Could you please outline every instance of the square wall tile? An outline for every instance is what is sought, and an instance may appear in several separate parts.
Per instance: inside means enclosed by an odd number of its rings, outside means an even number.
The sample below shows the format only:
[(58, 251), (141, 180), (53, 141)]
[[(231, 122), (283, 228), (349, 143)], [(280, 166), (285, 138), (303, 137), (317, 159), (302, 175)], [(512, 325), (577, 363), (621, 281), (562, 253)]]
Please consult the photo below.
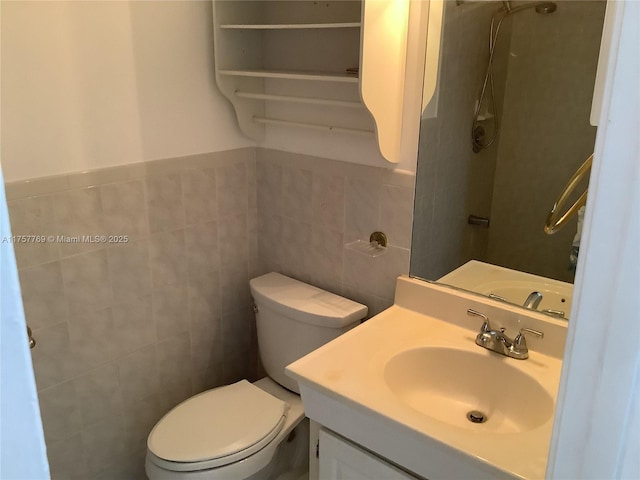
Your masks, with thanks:
[(151, 236), (149, 241), (150, 251), (150, 265), (153, 285), (154, 289), (170, 285), (182, 285), (186, 283), (187, 275), (187, 262), (185, 244), (185, 230), (177, 230), (177, 231), (157, 233)]
[(312, 204), (311, 200), (312, 192), (312, 175), (310, 171), (295, 168), (285, 167), (282, 170), (282, 195), (283, 207), (282, 214), (286, 217), (298, 220), (306, 220), (310, 218), (312, 213)]
[(380, 184), (371, 181), (348, 178), (347, 181), (345, 223), (345, 238), (346, 242), (358, 240), (368, 240), (371, 233), (380, 230), (380, 221), (379, 223), (381, 187)]
[[(99, 188), (91, 187), (57, 193), (54, 198), (54, 207), (58, 230), (58, 235), (65, 237), (107, 235), (105, 219)], [(62, 256), (67, 256), (96, 250), (102, 248), (102, 244), (80, 241), (75, 242), (58, 242), (58, 247)]]
[(99, 190), (104, 218), (105, 235), (128, 236), (130, 241), (148, 236), (147, 207), (145, 197), (144, 183), (141, 179), (136, 181), (116, 183), (101, 186)]
[(119, 379), (123, 394), (123, 398), (125, 409), (132, 403), (144, 398), (157, 394), (159, 389), (158, 366), (156, 345), (152, 345), (125, 356), (118, 361)]
[(390, 245), (409, 249), (411, 245), (411, 240), (413, 217), (413, 206), (414, 190), (408, 188), (389, 185), (383, 185), (381, 193), (380, 224), (382, 230), (387, 236)]
[(188, 287), (184, 285), (167, 286), (156, 289), (152, 294), (153, 312), (153, 317), (158, 341), (166, 339), (177, 335), (181, 333), (189, 332), (189, 308)]
[(185, 223), (185, 213), (183, 200), (182, 179), (180, 173), (170, 173), (163, 175), (156, 175), (145, 178), (145, 184), (148, 214), (149, 232), (154, 233), (164, 231), (173, 230), (184, 227)]
[(216, 178), (218, 198), (218, 218), (229, 216), (233, 216), (246, 213), (248, 209), (248, 191), (246, 166), (244, 162), (234, 163), (234, 164), (218, 168)]
[(125, 303), (121, 303), (113, 307), (113, 314), (115, 335), (121, 354), (126, 354), (134, 351), (146, 346), (156, 344), (156, 330), (152, 310), (152, 299), (151, 295), (145, 295)]
[(147, 239), (139, 241), (125, 243), (107, 249), (107, 253), (111, 285), (115, 302), (126, 302), (150, 293), (151, 289), (151, 275), (149, 263), (149, 243)]
[(75, 312), (100, 309), (111, 305), (113, 301), (106, 250), (102, 249), (94, 252), (82, 254), (66, 258), (61, 261), (65, 293), (70, 311)]
[(182, 182), (184, 194), (185, 218), (188, 225), (211, 221), (217, 219), (217, 207), (216, 175), (215, 168), (206, 168), (204, 169), (193, 169), (185, 170), (182, 174)]
[(312, 216), (314, 225), (320, 225), (326, 228), (338, 231), (343, 232), (345, 227), (345, 177), (338, 175), (334, 175), (314, 173), (312, 179)]
[(63, 440), (74, 435), (82, 430), (82, 416), (74, 382), (69, 381), (39, 392), (40, 409), (43, 420), (44, 435), (47, 442), (59, 440)]
[(59, 261), (23, 269), (19, 273), (24, 309), (27, 322), (33, 330), (57, 324), (67, 320), (68, 310), (65, 296), (63, 276), (61, 263)]
[(83, 426), (89, 426), (108, 419), (122, 415), (122, 394), (119, 381), (117, 365), (113, 364), (109, 364), (92, 371), (74, 380)]
[[(16, 200), (8, 203), (12, 234), (15, 236), (22, 235), (48, 236), (57, 234), (57, 228), (54, 211), (53, 196), (41, 196)], [(22, 242), (14, 243), (14, 247), (18, 268), (23, 268), (57, 260), (59, 256), (58, 243), (47, 241), (45, 242)]]

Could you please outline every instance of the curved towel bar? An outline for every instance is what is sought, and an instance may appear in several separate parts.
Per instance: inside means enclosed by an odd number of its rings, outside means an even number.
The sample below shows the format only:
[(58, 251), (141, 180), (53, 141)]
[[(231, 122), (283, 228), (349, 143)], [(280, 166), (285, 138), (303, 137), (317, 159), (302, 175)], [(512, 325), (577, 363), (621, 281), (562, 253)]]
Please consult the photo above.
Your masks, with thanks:
[(561, 209), (578, 184), (591, 169), (593, 158), (593, 153), (587, 159), (577, 170), (571, 178), (554, 204), (548, 215), (544, 228), (544, 232), (549, 235), (553, 234), (560, 230), (572, 216), (576, 214), (580, 208), (586, 204), (588, 188), (584, 191), (571, 207), (567, 209), (565, 213), (561, 215), (560, 211)]

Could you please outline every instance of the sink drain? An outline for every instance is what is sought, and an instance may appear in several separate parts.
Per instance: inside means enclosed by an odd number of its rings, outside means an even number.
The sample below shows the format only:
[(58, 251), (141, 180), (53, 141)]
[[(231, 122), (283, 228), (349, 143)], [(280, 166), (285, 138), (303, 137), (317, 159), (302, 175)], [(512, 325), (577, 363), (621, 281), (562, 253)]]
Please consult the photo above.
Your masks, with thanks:
[(469, 421), (473, 423), (484, 423), (487, 419), (486, 415), (479, 411), (474, 411), (476, 410), (468, 412), (466, 416)]

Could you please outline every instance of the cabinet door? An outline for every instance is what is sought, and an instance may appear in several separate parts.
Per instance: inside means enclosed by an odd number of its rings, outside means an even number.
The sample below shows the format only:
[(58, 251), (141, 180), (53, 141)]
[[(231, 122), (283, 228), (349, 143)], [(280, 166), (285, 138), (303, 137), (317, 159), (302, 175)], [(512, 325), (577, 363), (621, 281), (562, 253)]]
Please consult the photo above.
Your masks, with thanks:
[(380, 458), (351, 443), (327, 430), (321, 428), (320, 435), (320, 480), (370, 480), (374, 479), (395, 480), (416, 480), (417, 478), (403, 471)]

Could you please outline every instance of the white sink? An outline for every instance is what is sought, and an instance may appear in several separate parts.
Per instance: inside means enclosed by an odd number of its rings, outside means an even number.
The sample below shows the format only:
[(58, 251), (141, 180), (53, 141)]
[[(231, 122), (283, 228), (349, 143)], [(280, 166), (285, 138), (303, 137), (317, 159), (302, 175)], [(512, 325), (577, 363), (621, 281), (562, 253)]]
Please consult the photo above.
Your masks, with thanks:
[[(287, 374), (298, 381), (307, 417), (424, 478), (544, 478), (568, 322), (469, 293), (401, 276), (397, 285), (395, 304), (380, 314), (287, 367)], [(493, 329), (505, 327), (505, 334), (512, 338), (522, 327), (544, 332), (544, 339), (528, 338), (529, 359), (519, 360), (497, 354), (474, 344), (482, 322), (466, 314), (469, 307), (489, 316)], [(473, 421), (486, 416), (484, 423), (471, 422), (466, 415), (473, 411)]]
[(419, 347), (398, 353), (389, 360), (384, 369), (384, 380), (391, 391), (405, 404), (424, 415), (452, 426), (473, 431), (511, 434), (531, 430), (541, 426), (553, 416), (554, 401), (544, 387), (531, 376), (512, 366), (513, 360), (495, 355), (482, 355), (478, 352), (458, 349), (433, 347)]

